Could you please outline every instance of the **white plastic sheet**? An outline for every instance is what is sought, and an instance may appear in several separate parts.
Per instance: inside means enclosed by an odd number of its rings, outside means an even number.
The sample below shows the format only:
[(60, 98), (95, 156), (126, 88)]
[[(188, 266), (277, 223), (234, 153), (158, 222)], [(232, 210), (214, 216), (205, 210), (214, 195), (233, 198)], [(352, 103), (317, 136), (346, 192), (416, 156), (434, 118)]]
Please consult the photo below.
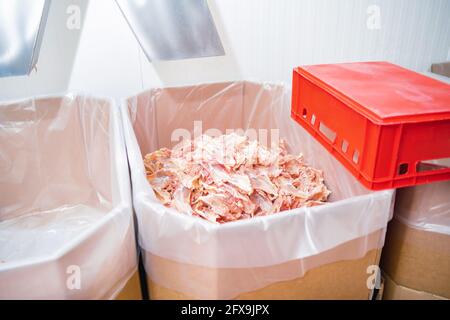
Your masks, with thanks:
[(135, 240), (131, 204), (129, 176), (119, 112), (111, 100), (69, 95), (46, 97), (14, 102), (0, 103), (0, 299), (112, 299), (120, 292), (137, 268)]
[(411, 187), (399, 189), (397, 195), (397, 199), (395, 209), (395, 218), (411, 227), (422, 230), (450, 235), (450, 181), (439, 182)]
[[(171, 283), (149, 256), (160, 257), (184, 264), (214, 268), (250, 268), (272, 266), (296, 260), (298, 268), (285, 273), (269, 274), (247, 273), (246, 281), (235, 281), (227, 279), (234, 287), (230, 288), (225, 284), (209, 283), (222, 288), (214, 296), (218, 298), (230, 298), (239, 293), (260, 288), (270, 283), (302, 276), (309, 268), (344, 259), (362, 258), (370, 249), (383, 247), (384, 241), (384, 230), (375, 241), (368, 241), (369, 234), (384, 229), (392, 216), (393, 190), (374, 192), (365, 189), (321, 146), (290, 118), (290, 93), (284, 86), (246, 82), (232, 82), (150, 90), (127, 100), (123, 105), (124, 131), (132, 178), (134, 204), (139, 226), (139, 244), (147, 253), (146, 270), (152, 280), (161, 286), (200, 297), (208, 297), (208, 283), (196, 282), (187, 279), (181, 283)], [(200, 133), (226, 133), (228, 129), (256, 130), (264, 140), (264, 132), (270, 137), (278, 136), (287, 140), (291, 153), (303, 153), (307, 162), (314, 167), (324, 170), (325, 181), (333, 193), (328, 204), (309, 208), (301, 208), (269, 216), (217, 225), (179, 213), (165, 207), (159, 203), (146, 179), (142, 156), (161, 147), (174, 147), (182, 127), (194, 135)], [(345, 254), (329, 254), (311, 264), (302, 259), (321, 255), (332, 249), (356, 239), (362, 240)], [(183, 272), (182, 267), (176, 272)]]

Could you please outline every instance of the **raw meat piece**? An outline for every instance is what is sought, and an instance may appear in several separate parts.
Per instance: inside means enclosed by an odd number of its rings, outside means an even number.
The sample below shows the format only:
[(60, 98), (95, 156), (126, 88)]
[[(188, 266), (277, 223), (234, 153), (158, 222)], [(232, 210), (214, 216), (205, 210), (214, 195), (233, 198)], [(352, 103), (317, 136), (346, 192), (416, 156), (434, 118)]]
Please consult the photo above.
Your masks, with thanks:
[(163, 148), (146, 155), (144, 159), (147, 178), (157, 197), (164, 205), (186, 214), (202, 218), (213, 223), (223, 223), (255, 217), (269, 215), (303, 206), (313, 206), (323, 204), (327, 199), (330, 193), (324, 183), (322, 171), (307, 166), (301, 155), (296, 156), (288, 154), (285, 142), (281, 140), (277, 148), (267, 148), (246, 137), (232, 133), (213, 138), (206, 134), (194, 140), (186, 140), (178, 144), (171, 150)]

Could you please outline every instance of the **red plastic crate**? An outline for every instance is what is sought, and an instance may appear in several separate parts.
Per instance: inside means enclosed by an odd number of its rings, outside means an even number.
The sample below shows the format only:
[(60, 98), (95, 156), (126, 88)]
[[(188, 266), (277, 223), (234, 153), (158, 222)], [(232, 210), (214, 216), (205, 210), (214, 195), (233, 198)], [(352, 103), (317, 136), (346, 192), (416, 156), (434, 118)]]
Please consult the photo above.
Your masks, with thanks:
[(450, 85), (444, 83), (387, 62), (364, 62), (305, 66), (295, 68), (293, 74), (292, 104), (291, 115), (299, 123), (324, 146), (364, 185), (369, 189), (376, 190), (408, 186), (450, 179)]

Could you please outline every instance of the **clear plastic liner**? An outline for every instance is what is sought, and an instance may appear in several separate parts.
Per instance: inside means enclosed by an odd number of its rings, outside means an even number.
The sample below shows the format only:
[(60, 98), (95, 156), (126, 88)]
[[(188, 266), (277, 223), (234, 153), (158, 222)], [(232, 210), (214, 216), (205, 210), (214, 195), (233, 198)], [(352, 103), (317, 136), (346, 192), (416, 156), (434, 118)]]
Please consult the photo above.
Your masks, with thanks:
[(128, 168), (119, 111), (111, 100), (69, 95), (45, 97), (13, 102), (0, 103), (0, 299), (113, 299), (123, 288), (137, 268)]
[[(384, 243), (384, 229), (391, 218), (394, 190), (371, 192), (360, 185), (334, 157), (290, 118), (290, 91), (282, 85), (245, 82), (232, 82), (173, 88), (153, 89), (128, 99), (123, 106), (124, 131), (132, 178), (134, 206), (139, 226), (139, 243), (146, 255), (146, 269), (152, 281), (167, 288), (205, 298), (210, 297), (207, 285), (220, 287), (213, 296), (217, 298), (230, 298), (240, 293), (261, 288), (271, 283), (300, 277), (310, 268), (341, 260), (362, 258), (369, 250), (382, 247)], [(193, 137), (202, 133), (215, 135), (229, 133), (231, 129), (244, 131), (252, 138), (256, 137), (260, 143), (277, 140), (278, 136), (286, 140), (291, 154), (303, 153), (308, 164), (324, 171), (325, 181), (332, 193), (327, 204), (308, 208), (300, 208), (272, 215), (218, 225), (179, 213), (162, 205), (156, 198), (146, 178), (142, 157), (146, 154), (162, 147), (172, 148), (186, 132), (190, 132)], [(212, 278), (200, 277), (196, 280), (179, 274), (183, 269), (172, 266), (172, 274), (178, 281), (169, 280), (161, 259), (195, 267), (199, 275), (202, 268), (235, 269), (234, 277), (230, 274), (221, 281), (218, 276)], [(270, 268), (285, 263), (296, 265), (287, 272), (257, 272), (255, 268)], [(354, 240), (358, 241), (344, 254), (324, 253)], [(241, 275), (245, 275), (245, 281), (236, 281)], [(374, 240), (368, 236), (374, 233), (378, 235)]]
[(450, 181), (439, 182), (400, 189), (397, 192), (397, 198), (395, 208), (395, 218), (407, 225), (414, 228), (422, 230), (450, 235)]

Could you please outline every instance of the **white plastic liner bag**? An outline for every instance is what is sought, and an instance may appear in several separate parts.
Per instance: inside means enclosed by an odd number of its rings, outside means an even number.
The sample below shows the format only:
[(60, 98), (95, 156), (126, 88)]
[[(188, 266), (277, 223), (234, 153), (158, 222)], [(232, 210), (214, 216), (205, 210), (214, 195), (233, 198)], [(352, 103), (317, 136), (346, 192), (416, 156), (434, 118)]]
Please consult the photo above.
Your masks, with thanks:
[[(125, 101), (122, 107), (125, 137), (132, 179), (133, 201), (138, 222), (139, 244), (146, 254), (145, 265), (146, 271), (152, 281), (163, 287), (200, 298), (211, 298), (211, 287), (215, 288), (213, 294), (215, 298), (224, 299), (232, 298), (241, 293), (261, 288), (275, 282), (302, 277), (309, 268), (340, 260), (361, 258), (369, 251), (383, 246), (386, 226), (392, 215), (394, 190), (371, 192), (363, 187), (318, 143), (290, 118), (290, 91), (282, 85), (244, 82), (206, 84), (184, 87), (151, 89)], [(325, 181), (332, 193), (327, 204), (309, 208), (300, 208), (268, 216), (218, 225), (179, 213), (162, 205), (156, 198), (147, 180), (143, 163), (143, 155), (163, 147), (170, 148), (177, 144), (184, 128), (195, 137), (203, 133), (215, 135), (229, 133), (229, 129), (253, 130), (261, 134), (260, 139), (278, 135), (287, 141), (290, 153), (296, 154), (302, 152), (309, 165), (324, 170)], [(152, 261), (158, 261), (153, 257), (160, 257), (184, 264), (214, 268), (249, 268), (250, 272), (245, 279), (203, 280), (201, 275), (196, 279), (177, 274), (176, 278), (183, 281), (173, 281)], [(268, 274), (252, 272), (251, 268), (271, 266), (295, 260), (299, 261), (294, 272)], [(320, 254), (356, 239), (361, 239), (351, 252), (332, 253), (322, 259)], [(380, 230), (382, 234), (373, 241), (368, 235)], [(310, 257), (320, 257), (313, 263), (304, 262)], [(183, 273), (183, 267), (176, 272)], [(213, 281), (222, 281), (219, 285)]]
[(424, 231), (444, 234), (450, 236), (450, 181), (444, 181), (404, 188), (398, 190), (395, 211), (395, 218), (410, 227)]
[(128, 167), (119, 110), (111, 100), (67, 94), (63, 96), (47, 97), (0, 103), (0, 299), (112, 299), (119, 293), (136, 270), (137, 264)]

